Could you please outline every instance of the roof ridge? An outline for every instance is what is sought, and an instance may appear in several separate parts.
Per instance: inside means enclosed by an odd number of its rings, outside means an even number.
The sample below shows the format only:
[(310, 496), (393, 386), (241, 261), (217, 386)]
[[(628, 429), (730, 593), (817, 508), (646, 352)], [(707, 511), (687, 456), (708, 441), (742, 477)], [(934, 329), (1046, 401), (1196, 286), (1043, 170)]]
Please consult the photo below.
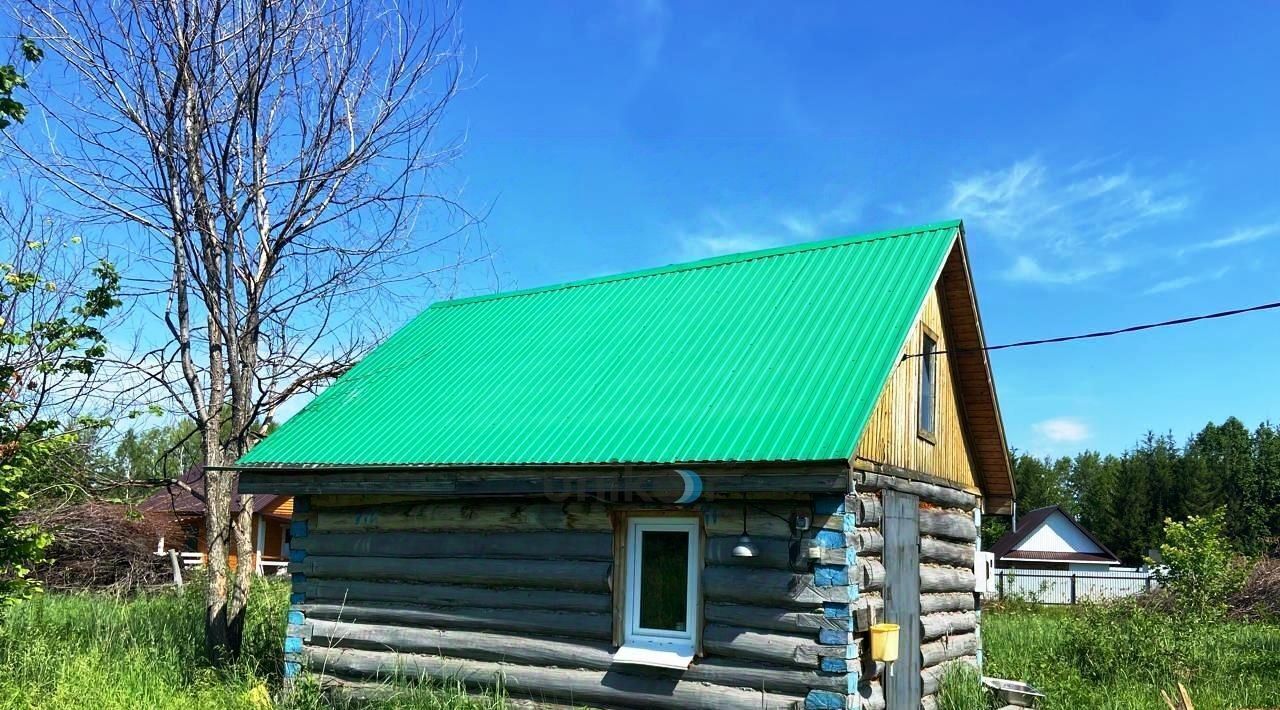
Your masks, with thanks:
[(670, 273), (691, 271), (734, 263), (744, 263), (756, 260), (810, 251), (877, 242), (948, 228), (954, 229), (962, 227), (962, 220), (954, 219), (902, 228), (845, 236), (717, 256), (691, 261), (558, 283), (535, 287), (434, 302), (429, 309), (443, 308), (587, 286), (605, 283), (643, 278)]

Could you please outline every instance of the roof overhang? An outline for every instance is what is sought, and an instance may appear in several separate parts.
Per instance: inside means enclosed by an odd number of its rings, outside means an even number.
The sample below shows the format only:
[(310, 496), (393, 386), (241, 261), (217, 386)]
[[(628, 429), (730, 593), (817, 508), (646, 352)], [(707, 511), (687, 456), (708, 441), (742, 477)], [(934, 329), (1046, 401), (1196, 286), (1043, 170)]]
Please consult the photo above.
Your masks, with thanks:
[(1050, 550), (1028, 550), (1014, 549), (999, 556), (1000, 561), (1067, 562), (1089, 564), (1116, 565), (1121, 561), (1101, 547), (1099, 552), (1056, 551)]
[(951, 343), (948, 347), (959, 386), (965, 431), (968, 436), (981, 490), (984, 494), (983, 511), (989, 514), (1012, 515), (1016, 491), (997, 393), (988, 355), (977, 298), (968, 257), (963, 224), (958, 227), (956, 243), (947, 259), (940, 276), (948, 333)]
[(845, 460), (797, 462), (695, 462), (675, 464), (444, 466), (397, 465), (361, 466), (326, 465), (253, 467), (244, 465), (225, 468), (240, 472), (240, 490), (246, 493), (306, 494), (397, 494), (450, 497), (541, 496), (564, 500), (579, 496), (607, 500), (684, 504), (718, 494), (791, 491), (844, 493), (847, 489), (849, 470)]
[(1092, 564), (1104, 566), (1110, 566), (1119, 564), (1119, 560), (1107, 560), (1085, 559), (1050, 557), (1010, 557), (1006, 556), (999, 558), (999, 561), (1011, 563), (1026, 562), (1059, 563), (1086, 564)]

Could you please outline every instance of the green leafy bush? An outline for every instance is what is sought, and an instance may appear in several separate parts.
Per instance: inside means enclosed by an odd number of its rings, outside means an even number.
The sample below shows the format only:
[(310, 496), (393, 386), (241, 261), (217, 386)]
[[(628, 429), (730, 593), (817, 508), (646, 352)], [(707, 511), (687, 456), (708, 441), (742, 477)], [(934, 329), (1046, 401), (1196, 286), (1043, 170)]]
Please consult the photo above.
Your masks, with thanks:
[(1156, 570), (1155, 576), (1167, 593), (1179, 615), (1200, 622), (1210, 622), (1223, 618), (1228, 611), (1228, 599), (1240, 589), (1248, 573), (1248, 566), (1234, 551), (1226, 536), (1224, 508), (1206, 516), (1191, 516), (1183, 523), (1166, 519), (1164, 544), (1160, 545), (1161, 561), (1147, 560)]

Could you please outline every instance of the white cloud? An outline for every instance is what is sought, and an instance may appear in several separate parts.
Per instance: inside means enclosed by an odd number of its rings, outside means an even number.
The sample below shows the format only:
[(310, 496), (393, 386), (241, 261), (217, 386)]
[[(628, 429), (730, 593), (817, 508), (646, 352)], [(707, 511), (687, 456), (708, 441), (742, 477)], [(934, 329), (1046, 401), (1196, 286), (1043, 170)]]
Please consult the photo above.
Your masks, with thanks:
[(1226, 236), (1189, 245), (1178, 250), (1177, 254), (1181, 256), (1196, 252), (1231, 247), (1261, 240), (1280, 233), (1280, 221), (1265, 225), (1260, 225), (1238, 229)]
[(1222, 279), (1229, 271), (1229, 267), (1223, 267), (1215, 271), (1199, 274), (1191, 274), (1158, 282), (1143, 291), (1144, 295), (1153, 295), (1178, 290), (1202, 283)]
[(779, 218), (780, 224), (791, 234), (808, 238), (815, 238), (818, 236), (819, 224), (807, 215), (793, 213), (785, 215)]
[(840, 236), (851, 233), (859, 214), (857, 203), (853, 198), (846, 198), (833, 207), (822, 211), (787, 210), (770, 212), (759, 208), (745, 208), (731, 215), (720, 209), (708, 209), (697, 219), (695, 227), (677, 231), (680, 254), (683, 259), (695, 259), (766, 248), (786, 244)]
[(749, 234), (739, 234), (726, 236), (692, 235), (682, 239), (682, 250), (685, 257), (691, 259), (695, 259), (763, 249), (773, 246), (777, 243), (763, 236)]
[(1102, 172), (1103, 165), (1081, 163), (1056, 173), (1038, 157), (1031, 157), (999, 170), (986, 171), (952, 183), (948, 212), (966, 220), (972, 234), (1002, 242), (1014, 255), (1014, 263), (1004, 274), (1009, 279), (1047, 284), (1078, 284), (1121, 269), (1131, 264), (1119, 239), (1150, 229), (1188, 209), (1191, 199), (1175, 191), (1170, 181), (1145, 178), (1126, 170)]
[(1007, 169), (987, 172), (953, 183), (950, 209), (959, 213), (963, 217), (985, 223), (986, 228), (1014, 237), (1019, 237), (1026, 225), (1023, 205), (1030, 196), (1040, 191), (1045, 178), (1046, 169), (1036, 158), (1015, 163)]
[(1004, 276), (1010, 280), (1048, 284), (1066, 285), (1080, 283), (1102, 275), (1118, 271), (1125, 266), (1125, 261), (1115, 256), (1109, 257), (1099, 264), (1091, 266), (1062, 269), (1046, 269), (1033, 257), (1024, 254), (1017, 257), (1012, 265), (1004, 272)]
[(1032, 429), (1039, 436), (1053, 444), (1078, 444), (1090, 438), (1091, 432), (1087, 424), (1078, 419), (1070, 417), (1056, 417), (1033, 424)]

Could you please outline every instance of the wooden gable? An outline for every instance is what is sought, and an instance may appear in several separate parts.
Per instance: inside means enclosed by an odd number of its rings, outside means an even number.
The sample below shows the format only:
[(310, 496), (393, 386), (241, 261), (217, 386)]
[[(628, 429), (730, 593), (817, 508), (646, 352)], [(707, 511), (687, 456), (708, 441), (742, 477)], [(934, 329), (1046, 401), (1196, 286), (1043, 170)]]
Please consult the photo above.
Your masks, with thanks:
[(962, 235), (921, 307), (919, 316), (904, 344), (902, 354), (920, 354), (926, 331), (937, 342), (935, 434), (927, 438), (920, 435), (919, 404), (922, 358), (915, 357), (898, 361), (888, 378), (858, 444), (854, 464), (887, 467), (940, 480), (985, 497), (988, 512), (1004, 513), (1010, 507), (1013, 494), (1012, 476), (998, 405), (983, 338)]
[[(912, 358), (899, 361), (886, 383), (859, 443), (856, 455), (862, 459), (940, 478), (972, 492), (979, 493), (979, 485), (963, 420), (963, 410), (951, 361), (945, 356), (938, 356), (937, 364), (935, 432), (932, 441), (920, 436), (918, 400), (920, 394), (922, 358)], [(935, 286), (924, 302), (919, 318), (908, 337), (904, 353), (920, 353), (926, 328), (936, 339), (938, 350), (945, 351), (950, 344), (942, 312), (940, 286)]]
[(293, 498), (290, 496), (279, 496), (276, 500), (269, 505), (265, 507), (260, 511), (262, 515), (290, 519), (293, 513)]

